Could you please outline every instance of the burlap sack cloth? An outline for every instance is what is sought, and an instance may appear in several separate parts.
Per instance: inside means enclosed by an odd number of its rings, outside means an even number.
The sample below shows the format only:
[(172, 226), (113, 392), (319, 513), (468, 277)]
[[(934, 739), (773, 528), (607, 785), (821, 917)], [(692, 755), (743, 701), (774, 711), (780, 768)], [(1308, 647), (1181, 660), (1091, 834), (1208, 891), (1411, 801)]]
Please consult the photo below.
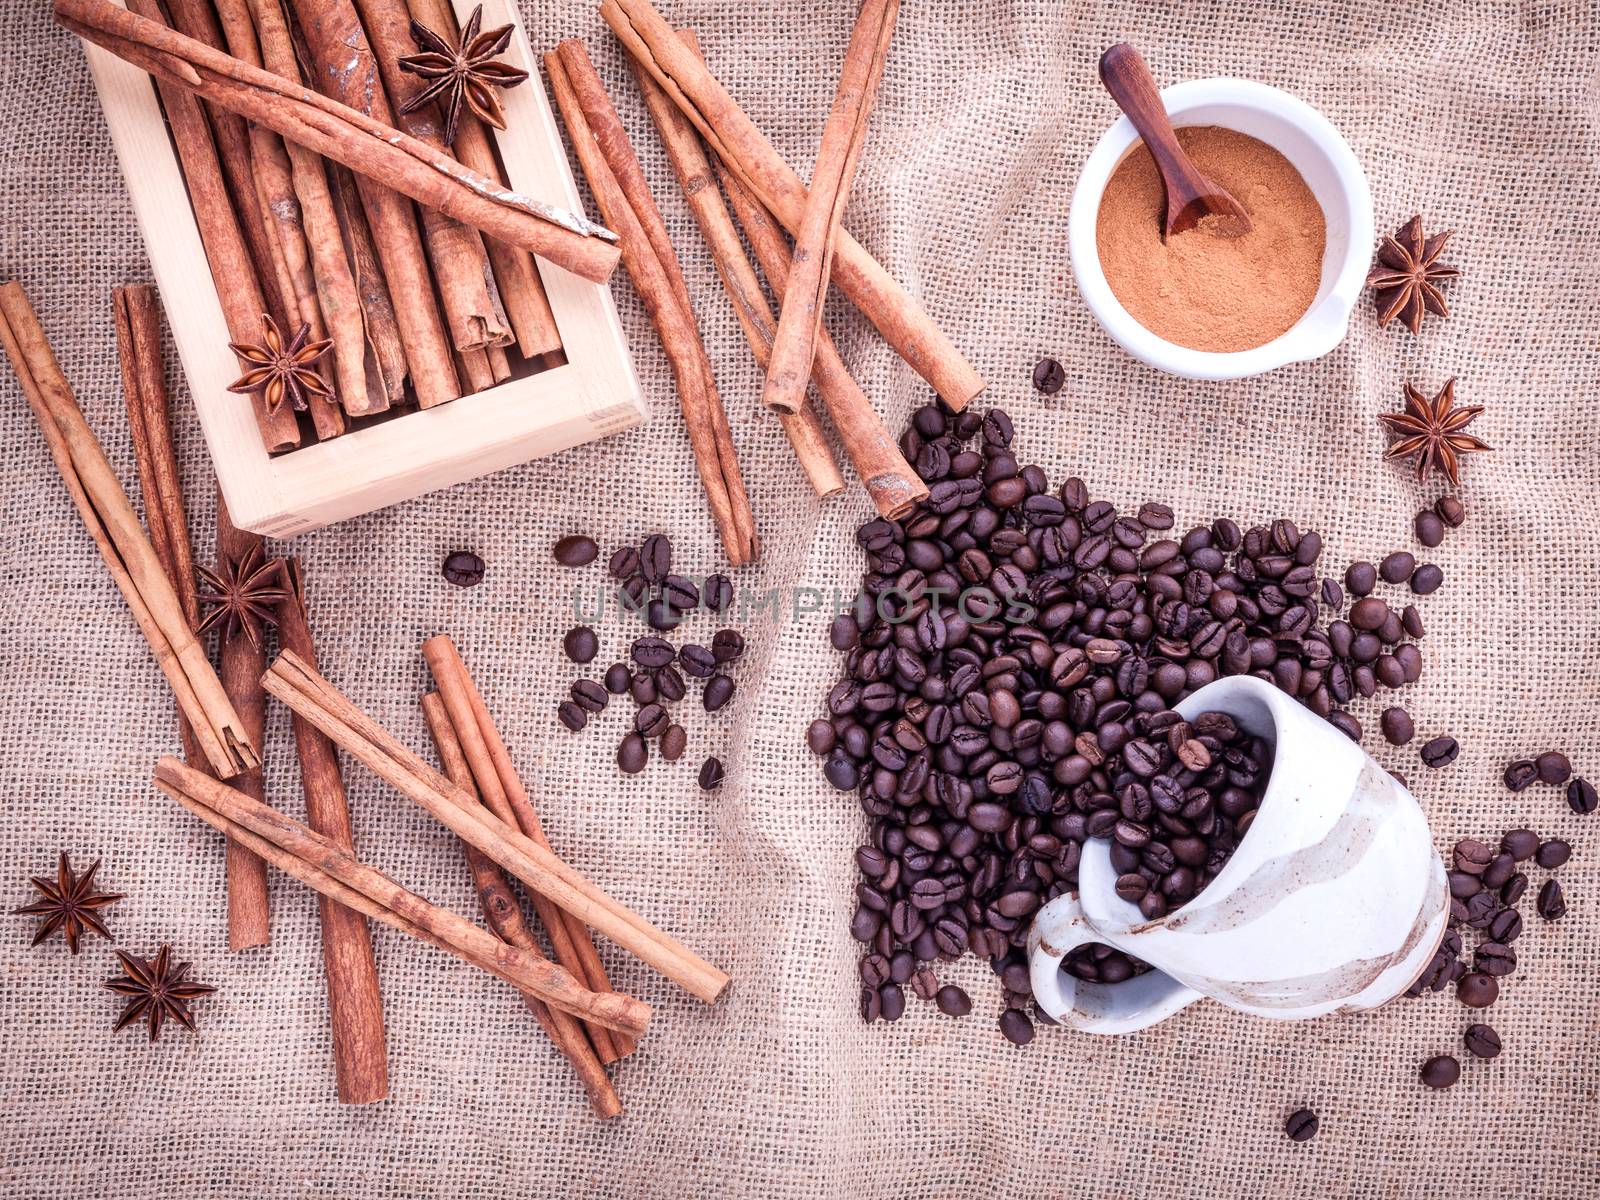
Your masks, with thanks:
[[(1577, 818), (1549, 787), (1509, 795), (1498, 778), (1508, 759), (1557, 746), (1600, 777), (1600, 525), (1595, 516), (1600, 219), (1599, 13), (1589, 4), (1087, 5), (917, 2), (904, 9), (848, 223), (953, 334), (1017, 418), (1021, 455), (1122, 505), (1166, 500), (1183, 520), (1288, 518), (1325, 534), (1329, 564), (1415, 546), (1410, 517), (1441, 489), (1382, 462), (1377, 413), (1397, 409), (1404, 378), (1431, 392), (1452, 375), (1496, 453), (1469, 462), (1462, 492), (1471, 517), (1434, 553), (1448, 583), (1426, 602), (1425, 677), (1404, 695), (1421, 732), (1461, 738), (1461, 759), (1438, 772), (1376, 737), (1376, 706), (1358, 706), (1372, 750), (1411, 778), (1442, 843), (1522, 825), (1574, 840), (1565, 921), (1528, 920), (1519, 970), (1489, 1015), (1507, 1050), (1437, 1095), (1416, 1080), (1423, 1058), (1459, 1049), (1468, 1013), (1447, 996), (1400, 1002), (1376, 1014), (1276, 1026), (1201, 1004), (1144, 1035), (1102, 1040), (1045, 1028), (1022, 1050), (995, 1031), (998, 984), (979, 961), (940, 973), (972, 990), (975, 1014), (957, 1022), (916, 1001), (899, 1025), (862, 1025), (848, 931), (860, 810), (823, 782), (801, 739), (837, 668), (820, 619), (753, 625), (736, 703), (710, 719), (690, 705), (691, 753), (626, 780), (612, 766), (623, 704), (574, 737), (552, 715), (575, 670), (558, 655), (573, 579), (548, 557), (555, 537), (583, 529), (610, 548), (664, 528), (697, 573), (719, 563), (661, 352), (627, 281), (614, 289), (656, 417), (647, 428), (299, 539), (327, 673), (413, 746), (424, 747), (422, 638), (454, 634), (531, 779), (558, 851), (734, 975), (734, 993), (710, 1010), (606, 947), (618, 984), (657, 1005), (652, 1033), (615, 1075), (629, 1115), (603, 1128), (510, 988), (386, 929), (376, 934), (389, 1034), (392, 1099), (364, 1110), (335, 1103), (315, 906), (306, 889), (275, 875), (273, 945), (238, 956), (226, 952), (218, 840), (147, 785), (151, 763), (177, 747), (171, 699), (68, 502), (9, 372), (0, 384), (7, 480), (0, 519), (6, 637), (0, 645), (0, 903), (14, 908), (63, 846), (127, 897), (108, 916), (121, 945), (143, 953), (170, 939), (219, 994), (198, 1004), (201, 1037), (112, 1035), (111, 949), (29, 948), (26, 920), (6, 917), (0, 942), (0, 1179), (8, 1195), (449, 1197), (540, 1196), (1594, 1196), (1597, 1181), (1600, 817)], [(1243, 384), (1197, 385), (1143, 370), (1100, 333), (1071, 284), (1063, 230), (1074, 177), (1115, 110), (1094, 79), (1097, 53), (1121, 37), (1140, 43), (1162, 80), (1238, 74), (1288, 89), (1324, 111), (1350, 140), (1371, 178), (1380, 228), (1412, 215), (1455, 230), (1453, 315), (1412, 338), (1358, 311), (1347, 343), (1328, 358)], [(26, 282), (107, 451), (132, 480), (107, 294), (150, 272), (78, 46), (31, 0), (0, 12), (7, 119), (0, 123), (3, 273)], [(870, 509), (859, 490), (821, 509), (758, 403), (760, 383), (615, 46), (586, 1), (522, 7), (536, 45), (584, 35), (657, 186), (719, 374), (767, 550), (749, 587), (853, 586), (862, 566), (852, 533)], [(668, 9), (701, 29), (713, 68), (797, 167), (810, 164), (851, 23), (850, 0), (768, 5), (700, 0)], [(464, 913), (475, 908), (458, 846), (434, 820), (353, 764), (346, 769), (360, 851), (409, 886)], [(832, 317), (849, 362), (895, 427), (929, 392), (847, 308)], [(201, 561), (210, 560), (209, 464), (185, 400), (178, 427)], [(301, 811), (286, 722), (275, 712), (269, 746), (273, 800)], [(442, 555), (464, 545), (490, 562), (485, 584), (460, 592), (439, 579)], [(1041, 400), (1028, 376), (1042, 353), (1066, 364), (1066, 389)], [(1316, 1141), (1290, 1145), (1282, 1118), (1303, 1103), (1322, 1113)], [(730, 763), (721, 791), (699, 793), (694, 766), (713, 750)], [(608, 618), (600, 669), (638, 629)]]

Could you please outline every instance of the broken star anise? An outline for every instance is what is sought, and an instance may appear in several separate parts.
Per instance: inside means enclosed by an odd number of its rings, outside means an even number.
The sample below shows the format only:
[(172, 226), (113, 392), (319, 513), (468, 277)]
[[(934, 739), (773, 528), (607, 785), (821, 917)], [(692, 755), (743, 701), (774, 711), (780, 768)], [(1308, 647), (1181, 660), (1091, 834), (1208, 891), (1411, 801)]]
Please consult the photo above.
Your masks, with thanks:
[(202, 634), (215, 627), (221, 627), (225, 638), (233, 638), (243, 631), (255, 648), (261, 647), (261, 625), (276, 625), (274, 607), (288, 596), (284, 559), (275, 558), (263, 563), (260, 545), (253, 545), (242, 559), (220, 561), (216, 570), (196, 568), (203, 586), (198, 597), (199, 602), (210, 609), (201, 622), (197, 632)]
[(1405, 406), (1404, 413), (1380, 414), (1379, 420), (1398, 436), (1385, 453), (1385, 459), (1409, 458), (1415, 460), (1419, 480), (1434, 466), (1445, 474), (1453, 485), (1459, 485), (1459, 457), (1464, 454), (1491, 450), (1480, 438), (1461, 432), (1483, 412), (1482, 406), (1454, 407), (1454, 377), (1430, 400), (1409, 383), (1404, 384)]
[(246, 373), (226, 390), (239, 394), (262, 393), (267, 411), (274, 414), (287, 398), (294, 410), (305, 411), (308, 407), (307, 394), (331, 399), (332, 389), (313, 366), (332, 349), (331, 338), (309, 343), (310, 326), (303, 323), (286, 345), (274, 318), (263, 314), (264, 333), (261, 345), (230, 343), (230, 348), (239, 359)]
[(194, 1033), (195, 1023), (189, 1008), (189, 1002), (217, 991), (213, 986), (185, 981), (191, 964), (186, 962), (172, 963), (170, 945), (163, 944), (153, 959), (147, 959), (119, 950), (115, 952), (125, 974), (105, 982), (105, 988), (129, 998), (115, 1024), (114, 1033), (141, 1019), (147, 1023), (150, 1042), (156, 1041), (167, 1019), (173, 1019)]
[(1415, 335), (1419, 333), (1425, 310), (1445, 318), (1450, 312), (1439, 285), (1460, 276), (1459, 269), (1437, 261), (1452, 233), (1448, 230), (1425, 238), (1419, 214), (1381, 242), (1375, 263), (1366, 280), (1373, 289), (1380, 328), (1396, 317)]
[(437, 99), (442, 103), (445, 113), (444, 141), (449, 145), (455, 141), (463, 101), (481, 120), (499, 129), (507, 128), (501, 102), (494, 89), (512, 87), (528, 79), (528, 72), (493, 59), (509, 45), (513, 27), (509, 25), (479, 33), (483, 10), (480, 3), (469, 18), (456, 45), (414, 19), (410, 26), (411, 36), (421, 53), (398, 59), (400, 69), (432, 82), (399, 107), (403, 116)]
[(15, 915), (44, 916), (31, 945), (39, 945), (58, 929), (62, 929), (70, 952), (75, 956), (79, 951), (79, 940), (85, 929), (111, 941), (115, 940), (96, 911), (125, 897), (121, 894), (105, 894), (94, 891), (94, 879), (101, 862), (97, 860), (83, 875), (75, 875), (71, 869), (67, 852), (60, 851), (57, 876), (53, 881), (47, 877), (31, 877), (31, 883), (42, 895), (43, 899), (13, 911)]

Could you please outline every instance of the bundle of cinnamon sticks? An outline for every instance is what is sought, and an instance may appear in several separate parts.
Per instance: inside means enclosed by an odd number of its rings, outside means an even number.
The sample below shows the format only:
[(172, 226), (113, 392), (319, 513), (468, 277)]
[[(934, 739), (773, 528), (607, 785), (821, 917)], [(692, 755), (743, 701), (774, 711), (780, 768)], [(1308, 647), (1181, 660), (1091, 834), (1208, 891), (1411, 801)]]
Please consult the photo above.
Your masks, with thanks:
[(490, 138), (477, 118), (466, 114), (450, 147), (440, 137), (442, 122), (432, 102), (402, 117), (398, 109), (426, 84), (400, 72), (399, 59), (416, 51), (408, 29), (414, 19), (448, 39), (460, 39), (449, 0), (163, 0), (55, 0), (60, 23), (153, 74), (170, 127), (230, 337), (238, 346), (261, 346), (268, 316), (287, 339), (304, 326), (308, 341), (332, 343), (319, 368), (330, 395), (308, 397), (306, 414), (254, 397), (256, 419), (269, 453), (339, 436), (358, 418), (442, 403), (560, 361), (561, 341), (533, 255), (602, 282), (619, 259), (609, 229), (507, 189)]

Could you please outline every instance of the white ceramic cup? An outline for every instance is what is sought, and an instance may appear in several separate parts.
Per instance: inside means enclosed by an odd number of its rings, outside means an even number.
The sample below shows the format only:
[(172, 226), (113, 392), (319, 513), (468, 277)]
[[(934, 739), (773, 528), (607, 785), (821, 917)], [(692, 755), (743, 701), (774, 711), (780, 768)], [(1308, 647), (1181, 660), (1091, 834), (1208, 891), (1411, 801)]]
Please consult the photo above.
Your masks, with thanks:
[[(1256, 818), (1223, 870), (1197, 897), (1155, 922), (1117, 895), (1107, 842), (1093, 839), (1082, 848), (1078, 893), (1057, 897), (1038, 913), (1028, 940), (1032, 986), (1038, 1003), (1053, 1019), (1080, 1031), (1113, 1034), (1145, 1029), (1202, 998), (1257, 1016), (1288, 1020), (1377, 1007), (1404, 992), (1428, 964), (1445, 931), (1450, 904), (1445, 871), (1423, 814), (1412, 795), (1355, 743), (1271, 684), (1248, 675), (1218, 679), (1180, 702), (1176, 710), (1189, 719), (1207, 710), (1228, 713), (1243, 729), (1270, 742), (1275, 758)], [(1156, 969), (1115, 985), (1083, 983), (1061, 970), (1062, 959), (1080, 944), (1109, 943)]]
[(1373, 203), (1365, 173), (1348, 144), (1324, 116), (1294, 96), (1263, 84), (1228, 77), (1179, 83), (1160, 92), (1174, 126), (1219, 125), (1256, 138), (1278, 150), (1297, 169), (1323, 209), (1327, 237), (1318, 292), (1309, 309), (1291, 329), (1262, 346), (1240, 352), (1216, 353), (1180, 346), (1157, 336), (1128, 313), (1111, 289), (1098, 258), (1096, 228), (1102, 193), (1116, 166), (1139, 136), (1125, 115), (1104, 134), (1084, 164), (1072, 198), (1068, 222), (1069, 251), (1074, 274), (1084, 301), (1111, 337), (1134, 357), (1163, 371), (1190, 378), (1212, 380), (1242, 378), (1327, 354), (1343, 340), (1351, 311), (1363, 289), (1374, 247)]

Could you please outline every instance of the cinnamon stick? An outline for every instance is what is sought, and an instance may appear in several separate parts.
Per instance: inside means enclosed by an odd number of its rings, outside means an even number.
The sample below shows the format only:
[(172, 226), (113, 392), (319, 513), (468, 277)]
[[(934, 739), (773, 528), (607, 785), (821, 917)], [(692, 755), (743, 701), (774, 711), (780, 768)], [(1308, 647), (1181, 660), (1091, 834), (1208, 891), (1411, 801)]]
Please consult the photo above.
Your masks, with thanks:
[[(452, 342), (457, 351), (482, 350), (489, 346), (508, 344), (513, 338), (500, 319), (487, 287), (488, 265), (482, 237), (477, 231), (426, 207), (421, 218)], [(376, 57), (382, 86), (397, 103), (410, 91), (421, 87), (421, 81), (404, 76), (397, 62), (416, 49), (408, 33), (409, 15), (405, 0), (354, 0)], [(434, 104), (405, 115), (397, 112), (379, 91), (373, 93), (369, 114), (397, 127), (442, 154), (450, 153), (444, 143)]]
[(139, 628), (193, 728), (206, 762), (219, 776), (228, 777), (259, 763), (255, 747), (192, 631), (184, 607), (101, 446), (85, 420), (28, 299), (18, 283), (0, 284), (0, 338), (60, 475), (111, 576), (126, 600)]
[(598, 995), (587, 990), (562, 969), (544, 958), (505, 944), (458, 915), (424, 900), (308, 827), (169, 756), (156, 764), (153, 783), (162, 791), (214, 826), (226, 829), (263, 858), (340, 903), (432, 943), (558, 1007), (611, 1027), (640, 1035), (648, 1025), (650, 1010), (642, 1001), (617, 993)]
[[(928, 487), (905, 458), (898, 443), (844, 363), (826, 329), (820, 330), (811, 375), (842, 445), (880, 514), (894, 520), (905, 516), (928, 495)], [(784, 236), (753, 196), (717, 161), (713, 166), (763, 273), (774, 289), (781, 292), (787, 280), (791, 258)]]
[[(602, 1120), (621, 1115), (623, 1107), (581, 1025), (569, 1013), (548, 1007), (532, 993), (523, 993), (524, 1001), (563, 1056), (571, 1063), (587, 1093), (593, 1111)], [(474, 847), (464, 844), (468, 865), (487, 921), (500, 940), (536, 954), (541, 951), (496, 863)], [(466, 794), (474, 796), (473, 776), (443, 701), (435, 692), (423, 696), (423, 711), (447, 776)], [(592, 1027), (609, 1038), (612, 1032), (599, 1024)]]
[[(319, 909), (337, 1088), (341, 1104), (367, 1104), (388, 1096), (387, 1054), (381, 994), (367, 919), (358, 912), (322, 896)], [(317, 729), (296, 715), (292, 720), (309, 827), (353, 854), (353, 837), (342, 773), (331, 742)], [(304, 580), (297, 558), (285, 559), (285, 581), (288, 594), (277, 607), (278, 643), (315, 665), (315, 651), (306, 610)]]
[[(486, 248), (507, 319), (514, 332), (521, 356), (531, 359), (560, 350), (562, 343), (548, 299), (533, 256), (524, 249), (493, 238), (486, 238)], [(484, 124), (464, 106), (459, 116), (455, 140), (448, 149), (456, 159), (481, 175), (505, 184), (505, 178)], [(454, 12), (446, 0), (409, 0), (409, 10), (413, 19), (442, 35), (459, 39), (460, 31)]]
[(719, 537), (732, 566), (740, 566), (759, 558), (759, 546), (721, 402), (665, 229), (624, 132), (581, 43), (569, 39), (544, 57), (548, 77), (575, 151), (604, 218), (618, 229), (624, 264), (655, 326), (675, 376), (679, 400), (697, 467)]
[[(243, 235), (205, 115), (197, 99), (184, 89), (156, 80), (156, 85), (167, 119), (230, 339), (243, 345), (260, 343), (263, 315), (271, 311), (263, 289), (264, 279)], [(300, 434), (293, 410), (285, 404), (270, 412), (260, 392), (250, 400), (266, 451), (273, 453), (299, 445)], [(135, 9), (160, 14), (154, 0), (129, 0)], [(182, 36), (153, 21), (145, 22), (171, 37)], [(118, 8), (124, 16), (136, 21), (146, 19)]]
[[(230, 950), (237, 951), (267, 944), (270, 939), (270, 914), (265, 861), (246, 848), (231, 840), (227, 845), (226, 866)], [(241, 629), (223, 630), (220, 637), (220, 679), (254, 746), (263, 746), (265, 695), (259, 681), (265, 668), (264, 649)], [(219, 487), (217, 494), (216, 533), (216, 562), (219, 573), (254, 556), (259, 563), (265, 546), (261, 536), (234, 527)], [(265, 784), (260, 762), (232, 778), (237, 789), (259, 801), (265, 800)]]
[(793, 266), (784, 290), (762, 399), (769, 408), (794, 412), (803, 403), (828, 286), (828, 278), (845, 207), (855, 175), (899, 7), (899, 0), (863, 0), (853, 29), (829, 118), (826, 122), (802, 218), (796, 232)]
[[(474, 778), (478, 795), (490, 812), (548, 850), (552, 849), (532, 802), (514, 768), (507, 749), (476, 686), (451, 639), (442, 635), (426, 640), (422, 651), (438, 688), (438, 694)], [(596, 991), (610, 990), (610, 984), (586, 927), (537, 891), (532, 897), (535, 910), (550, 939), (555, 960)], [(602, 1063), (616, 1061), (634, 1048), (630, 1045), (619, 1046), (605, 1029), (589, 1029), (589, 1035)]]
[[(618, 260), (614, 233), (573, 213), (503, 187), (391, 127), (329, 97), (306, 89), (297, 82), (254, 67), (123, 9), (110, 0), (53, 0), (57, 22), (121, 58), (275, 131), (485, 233), (523, 247), (589, 280), (605, 283)], [(347, 79), (351, 59), (316, 53), (316, 41), (338, 36), (335, 29), (324, 29), (322, 39), (312, 39), (313, 26), (305, 25), (314, 61), (326, 58)], [(296, 7), (321, 18), (320, 0), (296, 0)]]
[[(158, 306), (154, 288), (148, 285), (127, 285), (113, 290), (113, 309), (126, 408), (145, 509), (145, 522), (153, 549), (178, 598), (187, 625), (192, 631), (200, 620), (190, 537), (169, 424), (168, 402), (161, 348)], [(196, 733), (182, 709), (178, 713), (180, 738), (187, 758), (196, 765), (205, 761)]]
[[(600, 13), (629, 54), (646, 68), (699, 131), (709, 147), (792, 234), (800, 228), (808, 189), (695, 54), (685, 47), (649, 0), (601, 0)], [(831, 268), (833, 281), (875, 326), (892, 348), (958, 412), (983, 389), (985, 383), (915, 300), (845, 231), (841, 230)]]
[[(696, 220), (753, 355), (763, 369), (767, 368), (776, 322), (723, 202), (696, 133), (647, 72), (632, 62), (633, 72), (691, 212)], [(828, 497), (843, 491), (845, 485), (814, 408), (803, 399), (797, 411), (776, 410), (776, 415), (818, 497)]]
[(729, 977), (610, 896), (543, 847), (473, 803), (454, 784), (408, 749), (293, 653), (281, 652), (263, 680), (267, 691), (313, 723), (339, 745), (461, 837), (490, 856), (504, 868), (707, 1003), (716, 1002), (730, 982)]
[(345, 396), (346, 410), (353, 416), (382, 412), (403, 399), (407, 370), (405, 354), (392, 301), (358, 196), (353, 174), (340, 164), (328, 163), (328, 180), (340, 229), (349, 252), (350, 265), (360, 307), (365, 351), (363, 362), (367, 385), (367, 403), (359, 409), (352, 407), (350, 397)]

